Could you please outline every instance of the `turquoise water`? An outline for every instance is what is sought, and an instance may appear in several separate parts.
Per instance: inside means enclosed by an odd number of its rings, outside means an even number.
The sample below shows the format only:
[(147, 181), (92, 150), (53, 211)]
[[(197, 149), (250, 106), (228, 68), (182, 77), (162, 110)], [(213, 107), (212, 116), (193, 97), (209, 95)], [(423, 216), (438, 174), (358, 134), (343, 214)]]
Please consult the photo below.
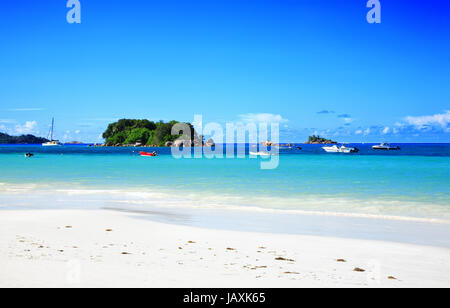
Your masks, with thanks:
[[(168, 154), (168, 149), (158, 149), (162, 154), (155, 158), (145, 158), (138, 156), (135, 149), (96, 149), (84, 147), (65, 147), (50, 150), (31, 147), (0, 147), (0, 203), (3, 207), (26, 204), (22, 196), (35, 192), (44, 195), (70, 195), (73, 201), (83, 197), (85, 207), (93, 205), (106, 198), (111, 202), (107, 205), (120, 203), (122, 207), (143, 207), (154, 205), (232, 208), (348, 213), (375, 215), (392, 215), (450, 220), (450, 145), (439, 145), (439, 149), (428, 145), (436, 156), (414, 155), (414, 147), (401, 146), (403, 152), (374, 154), (367, 149), (358, 155), (321, 154), (318, 147), (312, 147), (295, 152), (280, 153), (278, 168), (271, 170), (260, 170), (261, 159), (242, 158), (226, 159), (177, 159)], [(37, 156), (27, 159), (22, 155), (31, 150)], [(37, 204), (27, 204), (31, 207)]]

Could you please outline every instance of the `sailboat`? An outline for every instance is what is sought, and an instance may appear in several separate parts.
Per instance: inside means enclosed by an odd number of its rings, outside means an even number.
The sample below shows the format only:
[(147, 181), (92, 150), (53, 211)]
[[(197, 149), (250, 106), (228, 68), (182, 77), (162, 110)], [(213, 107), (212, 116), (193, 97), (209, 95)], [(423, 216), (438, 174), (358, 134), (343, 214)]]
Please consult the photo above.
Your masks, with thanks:
[(42, 144), (42, 146), (58, 146), (63, 145), (57, 140), (53, 140), (54, 124), (54, 118), (52, 118), (52, 122), (51, 129), (49, 133), (50, 139), (50, 141)]

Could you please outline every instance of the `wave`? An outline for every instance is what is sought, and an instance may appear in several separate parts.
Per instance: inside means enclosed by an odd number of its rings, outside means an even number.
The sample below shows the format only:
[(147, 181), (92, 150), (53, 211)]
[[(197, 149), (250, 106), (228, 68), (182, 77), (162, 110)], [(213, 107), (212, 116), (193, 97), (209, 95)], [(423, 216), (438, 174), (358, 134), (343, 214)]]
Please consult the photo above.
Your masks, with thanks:
[[(166, 189), (146, 189), (138, 190), (126, 189), (84, 188), (54, 187), (50, 185), (0, 183), (0, 200), (7, 200), (7, 205), (14, 206), (15, 201), (22, 206), (28, 202), (27, 207), (39, 207), (51, 206), (61, 207), (82, 206), (93, 208), (115, 207), (119, 209), (173, 208), (198, 209), (217, 209), (239, 211), (269, 213), (280, 213), (298, 215), (310, 215), (389, 220), (446, 224), (450, 224), (450, 206), (433, 204), (428, 202), (415, 202), (398, 200), (376, 199), (364, 199), (330, 196), (306, 195), (295, 197), (281, 197), (251, 196), (219, 194), (214, 192), (200, 192), (196, 191), (182, 192)], [(23, 198), (17, 198), (17, 195), (27, 196)]]

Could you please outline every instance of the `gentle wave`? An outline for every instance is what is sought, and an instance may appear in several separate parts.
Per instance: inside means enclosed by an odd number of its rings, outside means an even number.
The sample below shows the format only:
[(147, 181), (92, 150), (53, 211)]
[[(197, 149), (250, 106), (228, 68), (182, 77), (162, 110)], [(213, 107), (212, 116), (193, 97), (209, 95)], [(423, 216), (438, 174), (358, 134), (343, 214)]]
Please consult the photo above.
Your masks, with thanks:
[[(265, 213), (275, 213), (345, 217), (405, 221), (431, 223), (450, 224), (450, 207), (426, 203), (392, 200), (372, 199), (364, 200), (347, 198), (312, 196), (307, 196), (295, 198), (246, 197), (213, 193), (186, 192), (181, 194), (170, 190), (93, 189), (54, 187), (50, 185), (24, 184), (14, 184), (0, 183), (0, 200), (7, 195), (17, 196), (26, 192), (27, 198), (41, 198), (39, 202), (57, 201), (60, 206), (81, 203), (87, 206), (101, 208), (108, 204), (115, 204), (121, 207), (144, 209), (148, 207), (206, 209), (223, 209), (237, 211), (255, 211)], [(24, 207), (24, 201), (20, 198), (8, 198), (8, 204), (13, 206), (16, 201)], [(28, 207), (32, 207), (37, 200), (33, 200)]]

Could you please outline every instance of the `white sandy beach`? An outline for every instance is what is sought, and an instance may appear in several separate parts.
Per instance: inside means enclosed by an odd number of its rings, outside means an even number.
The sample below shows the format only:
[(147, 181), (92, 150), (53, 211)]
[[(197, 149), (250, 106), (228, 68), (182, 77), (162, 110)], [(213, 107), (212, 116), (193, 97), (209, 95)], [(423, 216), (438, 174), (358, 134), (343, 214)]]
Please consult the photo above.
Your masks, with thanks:
[[(386, 242), (323, 237), (242, 232), (204, 229), (159, 223), (139, 218), (137, 214), (100, 210), (53, 210), (13, 211), (5, 210), (0, 212), (0, 287), (450, 287), (450, 249)], [(365, 271), (354, 271), (356, 267)]]

